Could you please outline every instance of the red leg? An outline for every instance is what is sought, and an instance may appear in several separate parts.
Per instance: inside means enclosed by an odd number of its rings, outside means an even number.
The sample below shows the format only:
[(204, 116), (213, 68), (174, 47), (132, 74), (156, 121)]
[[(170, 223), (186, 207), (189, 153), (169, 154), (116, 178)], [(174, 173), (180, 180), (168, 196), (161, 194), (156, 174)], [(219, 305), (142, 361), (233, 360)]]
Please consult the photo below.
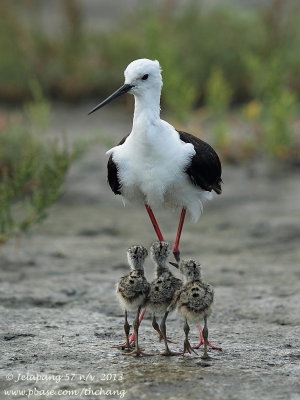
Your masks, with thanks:
[(160, 242), (164, 241), (164, 239), (160, 229), (157, 221), (151, 208), (151, 207), (146, 204), (145, 203), (145, 207), (147, 211), (153, 226), (156, 233), (157, 237)]
[[(193, 346), (193, 348), (198, 349), (204, 344), (203, 331), (202, 327), (201, 325), (197, 325), (197, 326), (199, 333), (199, 343), (195, 346)], [(207, 341), (207, 346), (214, 350), (217, 350), (222, 351), (222, 348), (214, 345), (211, 342)]]
[[(126, 342), (119, 345), (115, 345), (111, 347), (113, 348), (118, 348), (123, 350), (132, 348), (131, 344), (136, 342), (136, 333), (134, 332), (128, 337), (130, 338), (126, 338)], [(142, 321), (146, 310), (145, 308), (141, 310), (139, 317), (139, 325)], [(129, 324), (128, 326), (128, 333), (129, 331)], [(125, 326), (124, 327), (125, 329)]]
[[(144, 317), (146, 310), (146, 308), (145, 308), (141, 310), (139, 317), (139, 324), (141, 323)], [(131, 344), (135, 342), (135, 338), (136, 336), (134, 331), (130, 336), (129, 339), (129, 344)]]
[(186, 209), (187, 208), (183, 207), (181, 213), (176, 237), (175, 242), (173, 248), (173, 253), (176, 260), (178, 262), (180, 261), (180, 257), (179, 244), (183, 226), (186, 214)]

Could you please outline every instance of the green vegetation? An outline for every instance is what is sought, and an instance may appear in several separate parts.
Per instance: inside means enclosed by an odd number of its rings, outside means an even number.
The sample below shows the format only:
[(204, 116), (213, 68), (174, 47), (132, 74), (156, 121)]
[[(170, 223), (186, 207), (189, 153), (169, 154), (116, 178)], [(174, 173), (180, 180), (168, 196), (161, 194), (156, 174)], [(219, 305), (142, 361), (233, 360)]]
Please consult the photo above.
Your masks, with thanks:
[[(1, 0), (0, 8), (0, 101), (5, 102), (24, 103), (24, 117), (0, 115), (0, 243), (12, 235), (25, 230), (45, 217), (46, 210), (59, 197), (64, 179), (71, 164), (82, 152), (88, 144), (76, 143), (70, 148), (67, 144), (48, 139), (45, 134), (51, 110), (48, 99), (72, 101), (93, 96), (104, 97), (121, 84), (123, 68), (134, 59), (145, 57), (159, 60), (163, 69), (164, 87), (162, 100), (164, 108), (178, 124), (201, 116), (201, 122), (211, 134), (209, 141), (214, 143), (224, 161), (239, 162), (258, 156), (277, 161), (300, 163), (300, 138), (296, 128), (299, 124), (296, 113), (299, 107), (300, 87), (300, 5), (296, 2), (273, 0), (266, 7), (226, 6), (204, 7), (201, 0), (192, 0), (177, 9), (173, 0), (164, 0), (155, 8), (152, 3), (145, 1), (119, 24), (108, 32), (98, 31), (90, 32), (85, 29), (82, 11), (75, 0), (61, 2), (64, 31), (47, 34), (41, 24), (39, 16), (40, 0), (13, 1)], [(200, 131), (200, 120), (194, 132)]]
[(211, 75), (208, 79), (206, 89), (206, 101), (207, 107), (211, 113), (214, 118), (214, 125), (212, 129), (215, 139), (215, 143), (218, 148), (224, 153), (229, 144), (230, 140), (229, 135), (229, 127), (226, 121), (226, 116), (228, 112), (232, 94), (231, 90), (224, 77), (222, 70), (217, 66), (214, 70), (213, 68)]
[[(188, 107), (203, 100), (205, 84), (213, 69), (219, 67), (232, 90), (234, 101), (245, 100), (264, 91), (265, 86), (272, 83), (274, 76), (269, 79), (269, 69), (277, 61), (279, 74), (277, 80), (293, 88), (299, 96), (300, 90), (300, 80), (299, 76), (300, 58), (298, 50), (300, 43), (300, 6), (283, 0), (273, 0), (267, 8), (239, 8), (228, 5), (206, 9), (201, 6), (201, 1), (192, 1), (179, 12), (170, 0), (161, 2), (161, 6), (155, 9), (143, 1), (144, 6), (134, 10), (131, 16), (107, 33), (87, 32), (83, 27), (81, 11), (75, 0), (63, 1), (64, 21), (65, 32), (61, 35), (47, 35), (39, 24), (38, 15), (34, 10), (39, 7), (39, 1), (21, 2), (14, 2), (3, 0), (0, 6), (0, 51), (5, 56), (0, 59), (0, 94), (2, 98), (17, 99), (30, 93), (28, 83), (31, 77), (37, 79), (41, 84), (45, 93), (71, 99), (80, 96), (108, 91), (107, 82), (120, 84), (120, 69), (135, 58), (146, 57), (159, 59), (165, 71), (166, 103), (170, 106), (174, 101), (174, 95), (180, 90), (187, 92)], [(29, 9), (31, 20), (26, 23), (19, 15)]]
[(33, 224), (42, 220), (46, 215), (46, 211), (55, 201), (61, 193), (61, 187), (67, 172), (72, 162), (84, 151), (85, 143), (75, 143), (70, 150), (67, 145), (46, 138), (44, 133), (48, 123), (50, 112), (50, 106), (42, 96), (39, 86), (35, 83), (31, 83), (34, 99), (25, 106), (24, 118), (2, 121), (0, 132), (0, 243), (5, 242), (10, 236), (26, 230)]
[[(32, 79), (38, 81), (47, 97), (72, 100), (93, 96), (103, 97), (122, 82), (121, 70), (133, 59), (144, 57), (158, 59), (163, 67), (164, 81), (163, 104), (173, 119), (186, 122), (194, 109), (200, 106), (207, 107), (216, 144), (226, 160), (229, 150), (228, 146), (232, 141), (228, 116), (233, 107), (245, 124), (252, 124), (254, 135), (243, 139), (245, 152), (240, 147), (236, 149), (251, 158), (262, 146), (267, 157), (293, 161), (298, 158), (296, 133), (292, 127), (300, 95), (300, 4), (281, 0), (270, 1), (269, 5), (260, 7), (223, 5), (212, 7), (204, 7), (201, 1), (191, 1), (178, 9), (172, 0), (164, 0), (155, 8), (151, 2), (144, 2), (120, 23), (107, 32), (87, 31), (84, 27), (82, 11), (75, 0), (62, 1), (64, 24), (64, 34), (46, 34), (40, 25), (38, 9), (41, 3), (35, 0), (16, 2), (2, 0), (0, 7), (0, 100), (21, 101), (30, 97)], [(259, 113), (254, 117), (247, 114), (253, 105), (258, 105)]]

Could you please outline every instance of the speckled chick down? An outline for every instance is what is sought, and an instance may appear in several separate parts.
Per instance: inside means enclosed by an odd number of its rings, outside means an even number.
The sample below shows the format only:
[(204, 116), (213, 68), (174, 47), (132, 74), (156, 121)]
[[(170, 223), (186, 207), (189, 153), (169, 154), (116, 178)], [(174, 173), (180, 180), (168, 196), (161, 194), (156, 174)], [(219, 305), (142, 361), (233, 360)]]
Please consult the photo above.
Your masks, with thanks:
[(193, 260), (183, 260), (180, 264), (180, 270), (187, 278), (187, 282), (176, 295), (177, 305), (179, 312), (191, 322), (194, 323), (200, 323), (204, 317), (208, 317), (211, 312), (211, 308), (214, 298), (214, 291), (212, 286), (206, 283), (201, 280), (201, 271), (200, 264)]
[[(155, 242), (151, 247), (150, 252), (152, 258), (156, 265), (156, 278), (150, 285), (150, 291), (146, 305), (154, 315), (162, 315), (166, 312), (172, 301), (174, 297), (175, 292), (182, 287), (182, 281), (174, 276), (169, 269), (167, 265), (168, 257), (170, 253), (169, 244), (166, 242)], [(168, 310), (171, 311), (175, 308), (175, 305)]]
[(127, 254), (128, 261), (131, 271), (128, 275), (121, 277), (117, 285), (117, 290), (116, 292), (122, 307), (127, 310), (136, 310), (140, 306), (144, 305), (149, 293), (150, 286), (146, 279), (144, 275), (144, 262), (148, 254), (147, 250), (143, 246), (137, 245), (133, 245), (128, 249)]

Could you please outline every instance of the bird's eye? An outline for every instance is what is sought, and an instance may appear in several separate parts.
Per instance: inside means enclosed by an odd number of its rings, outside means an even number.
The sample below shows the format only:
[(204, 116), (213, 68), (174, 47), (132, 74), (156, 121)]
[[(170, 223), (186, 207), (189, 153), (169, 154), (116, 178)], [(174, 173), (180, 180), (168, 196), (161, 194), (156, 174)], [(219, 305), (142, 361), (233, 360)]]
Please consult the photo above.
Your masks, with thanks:
[(143, 80), (147, 80), (149, 75), (150, 74), (146, 74), (144, 75), (143, 75), (141, 79)]

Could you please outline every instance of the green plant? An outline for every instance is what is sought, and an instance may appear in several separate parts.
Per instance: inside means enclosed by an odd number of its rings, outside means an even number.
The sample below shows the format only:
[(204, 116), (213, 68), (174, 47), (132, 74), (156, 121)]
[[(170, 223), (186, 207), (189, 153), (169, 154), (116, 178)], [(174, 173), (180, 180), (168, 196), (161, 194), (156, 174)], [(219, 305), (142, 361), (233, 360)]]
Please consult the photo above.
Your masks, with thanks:
[[(107, 94), (111, 87), (120, 83), (120, 70), (134, 59), (144, 57), (159, 59), (165, 72), (165, 89), (163, 97), (166, 105), (175, 116), (184, 108), (188, 111), (196, 104), (202, 101), (207, 78), (210, 74), (212, 65), (219, 66), (222, 70), (225, 78), (232, 90), (233, 101), (243, 101), (255, 96), (260, 86), (248, 59), (253, 56), (265, 69), (259, 82), (264, 86), (264, 78), (269, 79), (267, 75), (269, 60), (280, 59), (285, 69), (285, 86), (292, 87), (299, 96), (300, 90), (300, 82), (299, 78), (300, 58), (298, 50), (300, 43), (300, 21), (299, 4), (275, 0), (265, 7), (226, 6), (202, 7), (202, 1), (189, 1), (179, 8), (169, 0), (161, 1), (155, 7), (148, 2), (143, 2), (130, 13), (126, 14), (126, 18), (107, 32), (96, 28), (91, 32), (85, 28), (82, 9), (76, 0), (67, 0), (61, 4), (61, 16), (64, 28), (61, 35), (48, 35), (41, 25), (39, 16), (43, 6), (41, 2), (34, 0), (27, 2), (12, 2), (8, 0), (3, 0), (0, 4), (0, 51), (4, 56), (0, 58), (0, 97), (18, 100), (28, 97), (30, 92), (29, 82), (33, 78), (38, 80), (47, 94), (66, 99), (80, 98), (84, 95)], [(29, 19), (26, 24), (24, 13)]]
[[(122, 71), (132, 60), (145, 57), (159, 60), (162, 66), (164, 85), (162, 96), (163, 109), (168, 112), (170, 118), (185, 122), (194, 109), (203, 105), (208, 107), (213, 120), (216, 143), (225, 152), (232, 137), (227, 130), (229, 102), (238, 109), (246, 103), (259, 104), (261, 109), (255, 121), (246, 119), (246, 124), (255, 123), (254, 136), (260, 131), (260, 141), (257, 148), (261, 149), (261, 142), (265, 152), (276, 157), (288, 153), (295, 142), (295, 134), (290, 128), (294, 107), (299, 102), (300, 92), (300, 12), (299, 2), (289, 2), (282, 0), (272, 0), (264, 6), (256, 7), (222, 5), (222, 1), (211, 7), (204, 6), (201, 1), (191, 0), (178, 7), (179, 2), (168, 0), (153, 3), (141, 2), (118, 24), (105, 31), (95, 28), (91, 31), (86, 28), (80, 3), (75, 0), (61, 1), (61, 17), (63, 21), (63, 30), (58, 34), (47, 34), (40, 22), (39, 16), (44, 3), (37, 0), (18, 2), (2, 0), (0, 6), (0, 70), (0, 100), (27, 101), (31, 94), (33, 81), (39, 81), (43, 93), (50, 97), (71, 101), (93, 96), (103, 98), (122, 83)], [(47, 114), (47, 105), (40, 103), (33, 105), (45, 109), (33, 114), (33, 118), (45, 118)], [(271, 150), (277, 143), (282, 150)], [(35, 131), (42, 122), (35, 121)], [(250, 134), (246, 139), (255, 144)]]
[(291, 154), (290, 150), (293, 145), (293, 131), (291, 125), (295, 112), (297, 102), (297, 98), (294, 92), (290, 89), (286, 83), (287, 79), (286, 72), (283, 60), (276, 56), (272, 58), (266, 63), (253, 54), (248, 54), (246, 58), (248, 67), (251, 70), (253, 78), (253, 88), (255, 96), (260, 103), (261, 109), (257, 116), (257, 120), (260, 124), (261, 133), (260, 138), (267, 155), (272, 158), (288, 159)]
[(296, 105), (295, 96), (290, 90), (283, 88), (281, 90), (277, 95), (272, 97), (266, 102), (264, 111), (262, 115), (263, 143), (267, 153), (270, 157), (279, 159), (288, 160), (291, 154), (291, 150), (293, 145), (293, 131), (291, 126), (291, 122), (294, 115)]
[(228, 126), (226, 122), (226, 118), (232, 95), (232, 91), (225, 79), (224, 75), (221, 69), (217, 67), (213, 68), (210, 76), (207, 82), (206, 91), (206, 103), (209, 110), (213, 118), (213, 125), (212, 130), (214, 135), (215, 141), (216, 146), (225, 153), (230, 139), (228, 133)]
[(73, 145), (71, 149), (55, 140), (47, 139), (43, 133), (49, 114), (49, 106), (39, 91), (37, 84), (34, 84), (34, 93), (37, 97), (25, 107), (25, 117), (16, 122), (9, 123), (0, 132), (0, 242), (4, 242), (12, 235), (26, 230), (33, 224), (41, 221), (46, 215), (46, 211), (57, 199), (61, 193), (61, 188), (68, 170), (73, 161), (79, 157), (85, 149), (86, 143), (78, 142)]

